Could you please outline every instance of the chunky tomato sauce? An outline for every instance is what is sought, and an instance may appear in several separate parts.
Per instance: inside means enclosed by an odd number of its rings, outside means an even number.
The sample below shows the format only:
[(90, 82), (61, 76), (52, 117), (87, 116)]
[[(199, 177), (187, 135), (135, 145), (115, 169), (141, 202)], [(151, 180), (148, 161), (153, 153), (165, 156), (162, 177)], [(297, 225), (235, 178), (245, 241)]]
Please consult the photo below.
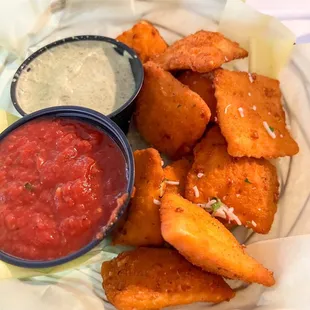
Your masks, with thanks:
[(125, 158), (117, 145), (109, 136), (92, 126), (74, 119), (43, 119), (30, 122), (10, 133), (0, 144), (0, 250), (15, 256), (32, 260), (49, 260), (65, 256), (81, 248), (94, 239), (108, 221), (113, 211), (117, 206), (117, 200), (126, 194), (127, 178)]

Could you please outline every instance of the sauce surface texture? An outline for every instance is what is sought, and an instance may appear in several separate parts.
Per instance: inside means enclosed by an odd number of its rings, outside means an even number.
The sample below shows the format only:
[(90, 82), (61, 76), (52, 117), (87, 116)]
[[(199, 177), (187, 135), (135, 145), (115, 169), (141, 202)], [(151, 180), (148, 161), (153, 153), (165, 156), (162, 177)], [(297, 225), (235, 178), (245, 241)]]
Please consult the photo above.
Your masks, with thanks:
[(83, 106), (99, 111), (103, 114), (107, 115), (115, 111), (125, 103), (134, 94), (135, 88), (135, 82), (130, 63), (131, 54), (125, 53), (122, 55), (117, 52), (114, 45), (106, 42), (99, 41), (83, 40), (84, 41), (70, 42), (56, 46), (47, 50), (32, 60), (23, 70), (18, 79), (16, 91), (17, 100), (21, 107), (27, 114), (43, 108), (68, 105)]
[(49, 260), (62, 257), (79, 249), (92, 241), (106, 224), (122, 197), (126, 194), (127, 180), (127, 172), (125, 158), (116, 143), (105, 133), (88, 124), (72, 119), (42, 119), (25, 124), (9, 134), (0, 144), (0, 250), (18, 257), (33, 260)]

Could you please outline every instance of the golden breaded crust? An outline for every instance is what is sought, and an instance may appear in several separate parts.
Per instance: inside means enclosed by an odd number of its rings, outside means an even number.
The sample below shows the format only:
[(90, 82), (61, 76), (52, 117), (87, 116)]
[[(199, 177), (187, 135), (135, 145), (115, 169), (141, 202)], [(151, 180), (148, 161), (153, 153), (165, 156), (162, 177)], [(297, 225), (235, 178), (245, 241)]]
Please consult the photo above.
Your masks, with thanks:
[(171, 249), (139, 248), (138, 249), (120, 254), (119, 256), (111, 261), (104, 262), (102, 266), (103, 286), (109, 301), (119, 310), (148, 309), (162, 308), (175, 305), (186, 304), (201, 301), (217, 303), (234, 297), (234, 293), (231, 289), (221, 277), (207, 273), (192, 265), (174, 250)]
[[(285, 121), (285, 115), (281, 103), (281, 94), (279, 85), (279, 81), (266, 77), (255, 74), (250, 75), (246, 72), (234, 72), (220, 69), (215, 71), (214, 85), (216, 90), (215, 94), (217, 99), (217, 113), (220, 127), (222, 132), (228, 143), (228, 152), (231, 156), (238, 157), (246, 156), (260, 158), (275, 158), (285, 156), (291, 156), (299, 152), (298, 144), (295, 142), (286, 128)], [(276, 137), (272, 138), (264, 126), (264, 121), (270, 129)], [(242, 117), (239, 110), (242, 107), (244, 116)]]
[(173, 158), (179, 158), (190, 152), (195, 143), (203, 134), (210, 118), (210, 110), (206, 104), (200, 96), (181, 83), (168, 72), (166, 72), (157, 65), (151, 62), (144, 64), (145, 77), (142, 89), (137, 98), (135, 117), (136, 126), (143, 138), (155, 148)]
[(213, 84), (213, 72), (205, 73), (201, 73), (190, 71), (186, 71), (178, 76), (178, 80), (185, 85), (187, 85), (191, 90), (195, 92), (205, 101), (209, 108), (211, 112), (211, 120), (214, 121), (216, 116), (216, 104), (215, 92)]
[(136, 246), (159, 245), (163, 244), (163, 240), (160, 229), (159, 206), (154, 203), (154, 199), (159, 200), (160, 190), (164, 180), (164, 172), (161, 163), (161, 158), (157, 150), (151, 148), (147, 149), (134, 151), (135, 167), (135, 185), (136, 189), (135, 194), (131, 201), (127, 219), (121, 230), (117, 231), (113, 237), (113, 243)]
[(160, 35), (158, 31), (153, 25), (145, 21), (141, 21), (136, 24), (130, 29), (124, 32), (116, 38), (116, 39), (130, 47), (135, 50), (140, 59), (143, 63), (147, 61), (152, 57), (156, 55), (160, 54), (165, 51), (168, 46), (164, 39)]
[(178, 250), (187, 260), (206, 271), (217, 274), (233, 279), (239, 279), (248, 282), (254, 282), (268, 286), (274, 285), (275, 281), (271, 272), (265, 268), (253, 258), (246, 254), (242, 247), (231, 233), (222, 224), (203, 209), (178, 195), (179, 194), (167, 193), (162, 199), (160, 210), (162, 234), (165, 240)]
[(208, 72), (220, 67), (224, 63), (236, 59), (247, 57), (247, 51), (241, 48), (238, 43), (231, 41), (218, 32), (212, 32), (201, 30), (195, 33), (175, 42), (174, 44), (167, 48), (165, 52), (151, 59), (158, 64), (165, 70), (185, 70), (187, 69), (198, 72)]
[(178, 181), (180, 185), (170, 185), (166, 183), (166, 186), (165, 193), (169, 192), (178, 193), (183, 196), (184, 195), (186, 179), (187, 178), (187, 174), (191, 167), (191, 162), (187, 159), (184, 159), (186, 158), (173, 162), (169, 165), (164, 168), (164, 171), (165, 179), (171, 181)]
[[(246, 158), (233, 158), (227, 152), (227, 146), (225, 142), (218, 126), (214, 126), (195, 148), (194, 153), (195, 158), (192, 168), (188, 174), (186, 188), (185, 197), (189, 200), (196, 203), (206, 203), (214, 197), (218, 198), (229, 207), (233, 207), (235, 216), (236, 214), (243, 225), (251, 228), (258, 233), (267, 234), (271, 228), (277, 208), (279, 186), (276, 169), (271, 163), (264, 159)], [(197, 186), (199, 193), (199, 197), (195, 197), (193, 186)], [(202, 178), (197, 178), (197, 173), (203, 173)]]

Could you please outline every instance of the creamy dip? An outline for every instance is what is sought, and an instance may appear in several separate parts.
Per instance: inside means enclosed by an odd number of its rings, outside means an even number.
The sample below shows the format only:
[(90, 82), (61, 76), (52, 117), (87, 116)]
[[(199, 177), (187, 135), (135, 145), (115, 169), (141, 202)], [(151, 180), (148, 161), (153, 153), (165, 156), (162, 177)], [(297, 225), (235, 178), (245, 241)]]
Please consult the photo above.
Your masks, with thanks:
[(65, 43), (46, 50), (31, 62), (21, 73), (18, 80), (16, 90), (16, 97), (19, 105), (26, 113), (30, 113), (46, 107), (71, 105), (87, 107), (98, 111), (106, 115), (110, 114), (121, 106), (134, 94), (135, 88), (135, 83), (129, 60), (131, 57), (127, 52), (123, 56), (116, 52), (113, 44), (105, 42), (92, 40), (82, 40), (84, 41), (71, 42)]

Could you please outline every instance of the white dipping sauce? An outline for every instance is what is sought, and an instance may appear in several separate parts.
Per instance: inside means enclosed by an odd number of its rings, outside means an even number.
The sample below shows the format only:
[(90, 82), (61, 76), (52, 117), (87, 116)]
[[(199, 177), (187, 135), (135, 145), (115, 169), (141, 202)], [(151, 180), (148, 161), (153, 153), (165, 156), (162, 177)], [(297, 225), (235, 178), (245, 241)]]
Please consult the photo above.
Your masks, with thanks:
[(70, 105), (81, 106), (93, 109), (107, 115), (118, 109), (121, 106), (133, 95), (135, 90), (135, 83), (129, 60), (131, 57), (126, 51), (123, 57), (114, 50), (115, 46), (106, 42), (91, 40), (82, 40), (84, 41), (70, 42), (48, 49), (33, 60), (22, 72), (19, 77), (16, 88), (16, 94), (18, 103), (23, 110), (27, 113), (31, 113), (40, 109), (55, 106), (63, 106)]

